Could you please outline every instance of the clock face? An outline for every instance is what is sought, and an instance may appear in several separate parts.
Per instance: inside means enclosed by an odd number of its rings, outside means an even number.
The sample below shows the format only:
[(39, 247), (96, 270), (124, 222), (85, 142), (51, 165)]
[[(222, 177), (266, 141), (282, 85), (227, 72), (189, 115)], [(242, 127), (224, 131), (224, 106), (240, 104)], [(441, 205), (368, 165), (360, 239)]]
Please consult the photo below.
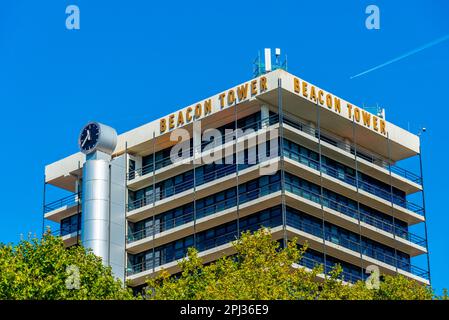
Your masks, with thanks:
[(97, 123), (88, 123), (83, 129), (80, 135), (79, 140), (79, 145), (81, 150), (85, 153), (89, 153), (93, 151), (96, 146), (99, 139), (100, 133), (100, 129)]

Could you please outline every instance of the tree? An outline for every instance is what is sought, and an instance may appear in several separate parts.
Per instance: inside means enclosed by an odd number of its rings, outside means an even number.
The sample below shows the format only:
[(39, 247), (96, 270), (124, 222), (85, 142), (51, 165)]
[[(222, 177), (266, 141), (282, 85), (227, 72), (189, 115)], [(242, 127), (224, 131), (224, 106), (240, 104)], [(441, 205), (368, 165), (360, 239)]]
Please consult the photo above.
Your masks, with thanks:
[(204, 267), (196, 249), (190, 248), (187, 257), (180, 262), (181, 273), (179, 277), (172, 277), (168, 272), (163, 271), (156, 277), (148, 280), (147, 295), (150, 299), (266, 299), (299, 299), (303, 300), (312, 299), (378, 300), (405, 299), (430, 299), (435, 298), (431, 288), (422, 285), (401, 275), (383, 275), (378, 289), (369, 289), (363, 280), (350, 285), (342, 281), (342, 268), (337, 264), (324, 278), (322, 266), (317, 266), (310, 271), (296, 265), (307, 249), (307, 244), (299, 249), (295, 240), (290, 241), (284, 249), (280, 248), (280, 244), (276, 241), (272, 240), (270, 232), (266, 229), (261, 229), (252, 234), (248, 232), (243, 233), (240, 239), (233, 242), (236, 254), (229, 257), (224, 257)]
[(41, 239), (35, 238), (20, 241), (17, 245), (10, 245), (0, 244), (0, 299), (132, 299), (133, 295), (129, 289), (125, 288), (121, 282), (113, 277), (110, 267), (103, 266), (101, 259), (80, 245), (64, 248), (63, 242), (60, 237), (53, 237), (49, 231)]

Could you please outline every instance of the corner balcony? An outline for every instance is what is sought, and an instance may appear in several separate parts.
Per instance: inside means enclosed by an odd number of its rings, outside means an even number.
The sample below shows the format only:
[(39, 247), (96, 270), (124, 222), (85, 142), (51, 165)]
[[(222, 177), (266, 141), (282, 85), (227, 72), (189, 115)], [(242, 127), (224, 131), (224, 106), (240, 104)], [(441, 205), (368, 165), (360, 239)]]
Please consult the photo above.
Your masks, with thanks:
[(63, 219), (68, 217), (81, 211), (81, 193), (74, 193), (64, 197), (55, 201), (48, 203), (44, 205), (44, 218), (59, 223)]

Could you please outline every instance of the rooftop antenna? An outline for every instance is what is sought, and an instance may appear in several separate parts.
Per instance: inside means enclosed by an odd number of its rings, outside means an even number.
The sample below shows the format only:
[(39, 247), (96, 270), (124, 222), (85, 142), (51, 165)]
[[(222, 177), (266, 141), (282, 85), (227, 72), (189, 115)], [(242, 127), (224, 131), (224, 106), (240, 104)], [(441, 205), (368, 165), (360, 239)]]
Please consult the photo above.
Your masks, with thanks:
[(265, 48), (264, 51), (265, 71), (266, 73), (271, 71), (272, 70), (271, 59), (271, 49), (269, 48)]
[(376, 103), (377, 112), (377, 116), (385, 120), (385, 108), (380, 107), (378, 103)]
[(280, 63), (281, 48), (280, 50), (280, 48), (276, 48), (275, 50), (276, 64), (277, 65), (281, 64)]
[(258, 55), (254, 62), (253, 72), (253, 76), (256, 77), (278, 69), (282, 69), (287, 71), (287, 56), (285, 55), (284, 61), (281, 61), (281, 49), (276, 47), (274, 51), (275, 55), (275, 59), (273, 64), (272, 59), (272, 52), (270, 48), (264, 48), (264, 54), (263, 63), (260, 52), (259, 50)]

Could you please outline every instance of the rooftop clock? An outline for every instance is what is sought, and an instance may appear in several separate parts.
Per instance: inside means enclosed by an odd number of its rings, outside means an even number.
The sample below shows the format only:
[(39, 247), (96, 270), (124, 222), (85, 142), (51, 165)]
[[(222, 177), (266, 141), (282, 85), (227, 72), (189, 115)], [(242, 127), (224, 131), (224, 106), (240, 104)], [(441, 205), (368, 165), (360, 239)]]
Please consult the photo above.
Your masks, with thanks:
[(80, 133), (78, 141), (79, 147), (81, 151), (86, 154), (90, 154), (96, 151), (101, 151), (108, 154), (112, 154), (114, 150), (117, 143), (117, 134), (115, 130), (110, 127), (97, 122), (90, 122), (84, 126)]

